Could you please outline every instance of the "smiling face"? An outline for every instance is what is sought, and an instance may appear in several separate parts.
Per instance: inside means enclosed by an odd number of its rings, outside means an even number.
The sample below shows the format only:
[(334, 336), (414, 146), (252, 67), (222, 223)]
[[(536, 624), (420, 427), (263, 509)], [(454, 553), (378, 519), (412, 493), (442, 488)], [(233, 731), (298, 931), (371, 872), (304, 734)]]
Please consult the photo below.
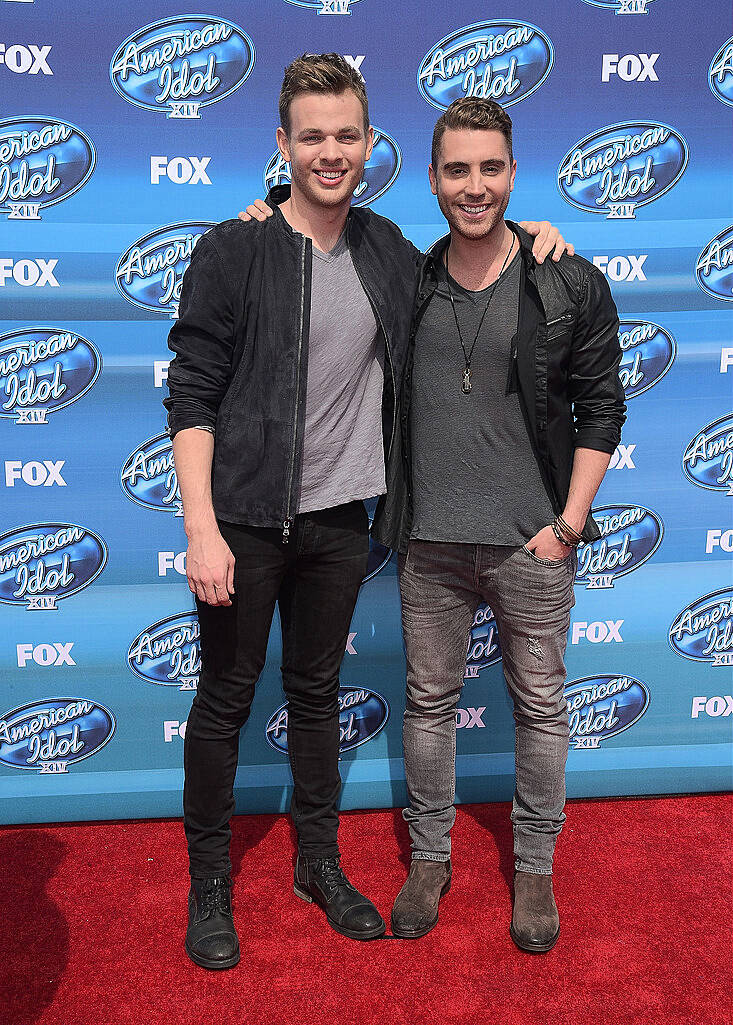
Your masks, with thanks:
[(430, 164), (429, 171), (431, 189), (437, 197), (440, 208), (452, 230), (469, 240), (478, 241), (497, 231), (503, 231), (503, 219), (514, 184), (517, 162), (511, 159), (504, 134), (497, 130), (455, 129), (447, 128), (442, 137), (437, 168)]
[(282, 155), (291, 165), (291, 181), (293, 194), (299, 193), (302, 198), (316, 205), (332, 207), (350, 203), (352, 195), (362, 179), (365, 162), (371, 154), (373, 142), (373, 129), (365, 131), (363, 107), (354, 92), (348, 89), (339, 94), (303, 93), (296, 96), (290, 106), (290, 131), (288, 135), (281, 127), (277, 131), (278, 146)]

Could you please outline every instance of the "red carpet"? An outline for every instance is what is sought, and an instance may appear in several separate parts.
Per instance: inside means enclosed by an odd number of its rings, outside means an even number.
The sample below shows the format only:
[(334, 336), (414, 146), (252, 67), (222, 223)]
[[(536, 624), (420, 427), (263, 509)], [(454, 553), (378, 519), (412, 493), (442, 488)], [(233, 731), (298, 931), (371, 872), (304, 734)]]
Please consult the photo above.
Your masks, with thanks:
[[(0, 834), (3, 882), (0, 894), (0, 993), (3, 1022), (13, 1025), (202, 1025), (267, 1025), (480, 1023), (484, 1025), (632, 1025), (729, 1025), (731, 1018), (731, 796), (571, 803), (556, 862), (555, 889), (562, 920), (561, 940), (549, 955), (521, 954), (509, 939), (511, 843), (507, 804), (460, 807), (454, 834), (454, 883), (442, 904), (439, 926), (423, 940), (350, 941), (329, 929), (319, 911), (294, 897), (291, 886), (292, 841), (288, 820), (282, 816), (239, 817), (234, 822), (235, 912), (243, 952), (238, 968), (215, 974), (190, 964), (183, 952), (187, 875), (180, 821), (145, 821), (5, 828)], [(408, 846), (405, 828), (397, 811), (344, 814), (341, 835), (344, 865), (356, 885), (368, 892), (386, 918), (404, 877)]]

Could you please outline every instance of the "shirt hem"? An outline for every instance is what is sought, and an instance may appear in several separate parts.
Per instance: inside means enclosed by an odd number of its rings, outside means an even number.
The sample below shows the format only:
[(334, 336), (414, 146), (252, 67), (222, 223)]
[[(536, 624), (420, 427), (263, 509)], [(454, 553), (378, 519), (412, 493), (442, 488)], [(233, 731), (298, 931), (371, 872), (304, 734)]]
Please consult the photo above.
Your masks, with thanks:
[(359, 492), (350, 496), (348, 494), (336, 496), (332, 498), (319, 501), (311, 507), (311, 503), (307, 503), (304, 507), (298, 507), (296, 515), (306, 514), (330, 509), (356, 501), (366, 501), (373, 498), (377, 498), (386, 493), (386, 487), (381, 491), (376, 492), (371, 489), (367, 489), (367, 493)]

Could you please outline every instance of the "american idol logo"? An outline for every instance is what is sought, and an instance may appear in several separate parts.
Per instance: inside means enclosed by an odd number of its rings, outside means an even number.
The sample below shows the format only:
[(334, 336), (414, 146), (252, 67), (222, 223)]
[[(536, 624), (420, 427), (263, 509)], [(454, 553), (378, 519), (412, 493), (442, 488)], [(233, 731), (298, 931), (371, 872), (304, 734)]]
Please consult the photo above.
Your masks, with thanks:
[(733, 666), (733, 588), (726, 588), (706, 595), (694, 601), (678, 614), (670, 627), (669, 640), (672, 647), (678, 654), (693, 661), (704, 662), (716, 667)]
[(618, 15), (648, 14), (648, 4), (654, 0), (584, 0), (584, 2), (590, 5), (608, 10), (612, 10)]
[(696, 279), (700, 288), (707, 293), (717, 299), (727, 301), (733, 301), (733, 225), (726, 228), (706, 244), (698, 256), (696, 264)]
[(13, 418), (17, 424), (46, 424), (48, 414), (63, 409), (87, 393), (98, 378), (102, 366), (101, 356), (93, 344), (75, 332), (59, 328), (28, 328), (0, 335), (0, 417)]
[[(399, 174), (402, 162), (400, 149), (392, 137), (380, 129), (374, 128), (374, 144), (371, 155), (365, 166), (362, 180), (354, 191), (353, 204), (357, 206), (366, 206), (373, 202), (391, 188)], [(264, 187), (267, 191), (276, 186), (291, 183), (291, 169), (289, 164), (278, 150), (272, 156), (266, 165), (263, 177)]]
[(169, 436), (163, 433), (145, 441), (126, 458), (121, 473), (121, 486), (128, 498), (148, 509), (173, 512), (177, 516), (183, 516), (183, 509), (173, 457), (172, 443)]
[(502, 657), (495, 617), (486, 603), (481, 603), (475, 613), (469, 637), (464, 679), (473, 679), (478, 678), (480, 672), (490, 666), (500, 661)]
[(94, 169), (96, 158), (94, 146), (85, 133), (71, 123), (56, 118), (42, 117), (16, 117), (0, 120), (0, 214), (6, 213), (9, 219), (41, 219), (41, 211), (63, 201), (78, 192), (88, 181)]
[(622, 356), (619, 371), (619, 375), (627, 401), (649, 390), (663, 378), (673, 364), (676, 354), (676, 343), (674, 338), (667, 330), (652, 322), (637, 320), (621, 322), (619, 328), (619, 340)]
[(254, 44), (248, 35), (236, 25), (222, 18), (203, 16), (182, 16), (161, 20), (138, 30), (122, 42), (110, 62), (110, 80), (116, 91), (128, 101), (147, 110), (166, 110), (168, 118), (185, 119), (200, 118), (200, 109), (227, 97), (246, 81), (255, 63)]
[(733, 106), (733, 38), (730, 38), (719, 50), (711, 62), (708, 74), (708, 81), (711, 90), (716, 97), (726, 104)]
[(284, 1), (294, 6), (316, 10), (319, 15), (351, 15), (351, 5), (359, 2), (359, 0), (286, 0)]
[(688, 147), (682, 136), (673, 128), (656, 122), (634, 121), (602, 128), (578, 142), (562, 159), (558, 172), (558, 187), (563, 199), (582, 211), (605, 214), (608, 219), (634, 219), (636, 209), (657, 200), (678, 182), (685, 170), (688, 160)]
[(0, 762), (12, 768), (35, 770), (44, 774), (68, 772), (68, 766), (88, 758), (99, 752), (110, 740), (115, 731), (115, 718), (107, 708), (93, 700), (66, 697), (34, 702), (6, 712), (0, 719)]
[(687, 446), (682, 459), (683, 470), (689, 481), (705, 489), (724, 492), (733, 497), (733, 413), (724, 416), (706, 426), (694, 436)]
[(158, 228), (134, 242), (121, 256), (116, 266), (115, 279), (117, 289), (125, 299), (145, 311), (169, 315), (173, 320), (177, 317), (184, 273), (189, 266), (193, 249), (204, 233), (214, 226), (214, 222), (180, 222)]
[[(366, 743), (377, 735), (385, 725), (389, 717), (389, 707), (385, 698), (376, 692), (365, 688), (340, 687), (339, 694), (340, 753), (344, 753)], [(286, 754), (288, 750), (287, 738), (288, 712), (287, 705), (283, 705), (274, 712), (266, 724), (265, 731), (267, 741), (275, 750)]]
[(570, 682), (566, 685), (564, 693), (569, 717), (569, 739), (573, 749), (597, 749), (604, 740), (619, 734), (637, 723), (648, 709), (650, 695), (647, 686), (639, 680), (629, 676), (597, 675)]
[(147, 627), (134, 639), (128, 650), (128, 666), (136, 675), (147, 682), (165, 686), (174, 686), (183, 691), (196, 689), (201, 668), (200, 643), (200, 626), (195, 612), (189, 611), (170, 616)]
[(107, 545), (97, 534), (82, 526), (65, 523), (42, 523), (12, 529), (0, 536), (0, 602), (20, 606), (36, 611), (57, 609), (57, 602), (78, 593), (94, 581), (103, 570), (107, 560)]
[(638, 505), (608, 505), (593, 509), (592, 514), (599, 527), (601, 537), (595, 541), (579, 546), (576, 583), (591, 589), (613, 588), (616, 580), (636, 570), (650, 559), (661, 543), (664, 531), (662, 520), (655, 512)]
[(541, 86), (551, 71), (554, 61), (554, 48), (549, 38), (539, 28), (526, 22), (502, 19), (477, 23), (457, 29), (436, 43), (423, 59), (417, 73), (418, 88), (423, 97), (436, 108), (444, 110), (456, 99), (469, 96), (496, 100), (506, 108), (530, 95)]

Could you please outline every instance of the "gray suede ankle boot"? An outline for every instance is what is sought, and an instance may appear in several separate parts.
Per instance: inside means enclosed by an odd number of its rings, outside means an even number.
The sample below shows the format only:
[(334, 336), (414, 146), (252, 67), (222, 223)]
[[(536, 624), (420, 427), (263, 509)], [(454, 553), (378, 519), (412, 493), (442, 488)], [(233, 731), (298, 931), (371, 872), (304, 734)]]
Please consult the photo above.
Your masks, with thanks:
[(409, 875), (394, 904), (391, 917), (392, 932), (396, 936), (404, 938), (417, 938), (427, 934), (438, 922), (438, 902), (450, 889), (452, 874), (451, 863), (419, 859), (414, 859), (411, 863)]

